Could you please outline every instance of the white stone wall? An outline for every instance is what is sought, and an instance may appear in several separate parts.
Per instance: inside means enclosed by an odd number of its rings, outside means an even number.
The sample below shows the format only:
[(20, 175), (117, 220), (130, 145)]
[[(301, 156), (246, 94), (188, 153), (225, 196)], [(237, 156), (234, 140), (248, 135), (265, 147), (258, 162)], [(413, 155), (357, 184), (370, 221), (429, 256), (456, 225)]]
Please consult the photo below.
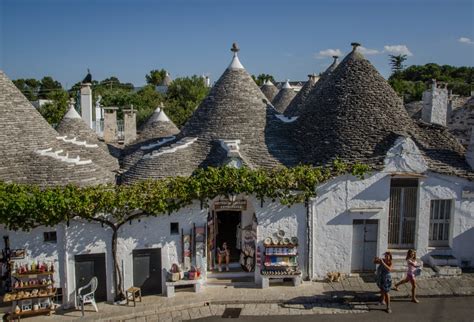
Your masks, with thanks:
[[(200, 207), (200, 203), (196, 203), (191, 206), (176, 213), (154, 217), (141, 218), (140, 222), (134, 220), (132, 225), (126, 224), (119, 230), (118, 252), (119, 264), (121, 265), (123, 260), (124, 274), (124, 288), (126, 289), (133, 285), (133, 250), (138, 249), (161, 248), (161, 259), (163, 272), (162, 281), (163, 291), (166, 280), (166, 275), (165, 271), (170, 269), (172, 264), (177, 263), (182, 263), (181, 238), (181, 228), (186, 233), (190, 233), (193, 223), (199, 226), (206, 225), (208, 209)], [(170, 222), (178, 222), (180, 231), (179, 235), (170, 235)], [(206, 263), (203, 263), (202, 267), (205, 272)]]
[[(321, 279), (325, 277), (328, 272), (336, 271), (350, 274), (351, 268), (353, 219), (379, 219), (379, 236), (377, 244), (377, 253), (383, 252), (387, 247), (387, 229), (383, 229), (388, 226), (388, 209), (390, 190), (390, 177), (383, 174), (378, 173), (363, 180), (358, 179), (348, 175), (341, 176), (322, 185), (317, 190), (317, 197), (312, 201), (313, 231), (313, 278)], [(352, 208), (364, 208), (370, 208), (383, 207), (381, 211), (377, 213), (364, 212), (359, 214), (348, 211)]]
[[(391, 174), (380, 172), (372, 175), (363, 180), (359, 180), (349, 175), (342, 176), (324, 184), (317, 189), (318, 195), (312, 203), (313, 225), (313, 278), (324, 278), (328, 272), (335, 271), (346, 273), (351, 273), (352, 240), (353, 228), (352, 224), (354, 219), (378, 219), (378, 230), (377, 253), (381, 254), (388, 248), (388, 224)], [(454, 199), (453, 215), (450, 238), (450, 251), (458, 260), (460, 265), (462, 261), (470, 261), (474, 266), (474, 252), (472, 248), (474, 241), (474, 199), (462, 199), (462, 190), (467, 187), (474, 187), (473, 183), (460, 178), (444, 176), (428, 172), (426, 178), (420, 178), (419, 182), (415, 245), (419, 257), (426, 260), (426, 255), (439, 250), (428, 246), (429, 237), (430, 203), (431, 199)], [(373, 208), (382, 207), (378, 213), (365, 212), (350, 212), (350, 208), (364, 208)]]
[[(274, 237), (278, 230), (283, 230), (285, 233), (285, 237), (297, 237), (299, 241), (298, 252), (298, 263), (303, 273), (303, 276), (306, 276), (307, 272), (306, 268), (307, 250), (306, 228), (307, 224), (307, 208), (302, 204), (297, 204), (290, 207), (281, 205), (279, 202), (265, 202), (261, 208), (260, 205), (260, 201), (254, 199), (252, 203), (255, 205), (255, 211), (258, 223), (257, 234), (257, 246), (263, 251), (263, 242), (266, 237)], [(260, 283), (261, 281), (260, 268), (256, 266), (255, 275), (255, 282)]]

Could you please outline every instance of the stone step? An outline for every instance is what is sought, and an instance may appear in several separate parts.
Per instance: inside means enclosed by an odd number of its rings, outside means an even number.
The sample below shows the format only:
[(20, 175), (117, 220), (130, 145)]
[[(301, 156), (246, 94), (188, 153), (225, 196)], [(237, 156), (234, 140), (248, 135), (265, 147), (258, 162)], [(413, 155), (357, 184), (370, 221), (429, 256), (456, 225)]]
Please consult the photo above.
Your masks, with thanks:
[(255, 284), (253, 276), (251, 277), (229, 278), (207, 278), (205, 286), (216, 287), (223, 286), (244, 287), (255, 287)]

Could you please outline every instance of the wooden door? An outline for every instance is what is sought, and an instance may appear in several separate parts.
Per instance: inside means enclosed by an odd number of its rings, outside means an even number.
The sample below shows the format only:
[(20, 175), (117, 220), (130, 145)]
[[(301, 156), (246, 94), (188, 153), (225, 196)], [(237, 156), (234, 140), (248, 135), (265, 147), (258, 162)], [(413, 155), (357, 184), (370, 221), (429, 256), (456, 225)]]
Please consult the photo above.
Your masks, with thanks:
[(143, 295), (160, 294), (162, 293), (162, 277), (161, 254), (161, 248), (155, 248), (153, 249), (133, 250), (133, 274), (134, 286), (141, 288)]
[(96, 301), (106, 301), (107, 297), (106, 272), (106, 259), (104, 253), (98, 254), (75, 255), (75, 268), (76, 286), (76, 290), (85, 285), (89, 283), (93, 276), (97, 277), (98, 281), (98, 285), (97, 289), (95, 293), (95, 297)]

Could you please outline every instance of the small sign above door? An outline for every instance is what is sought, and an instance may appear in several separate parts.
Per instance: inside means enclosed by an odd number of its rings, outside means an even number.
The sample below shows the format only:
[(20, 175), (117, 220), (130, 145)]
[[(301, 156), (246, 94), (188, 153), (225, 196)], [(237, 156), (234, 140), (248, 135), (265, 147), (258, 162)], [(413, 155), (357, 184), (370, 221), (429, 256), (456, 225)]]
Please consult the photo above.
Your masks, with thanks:
[(247, 201), (245, 200), (238, 200), (234, 201), (226, 200), (219, 200), (214, 203), (214, 209), (217, 210), (241, 210), (243, 211), (247, 209)]
[(474, 189), (466, 187), (466, 188), (463, 189), (462, 194), (462, 198), (465, 199), (474, 199)]

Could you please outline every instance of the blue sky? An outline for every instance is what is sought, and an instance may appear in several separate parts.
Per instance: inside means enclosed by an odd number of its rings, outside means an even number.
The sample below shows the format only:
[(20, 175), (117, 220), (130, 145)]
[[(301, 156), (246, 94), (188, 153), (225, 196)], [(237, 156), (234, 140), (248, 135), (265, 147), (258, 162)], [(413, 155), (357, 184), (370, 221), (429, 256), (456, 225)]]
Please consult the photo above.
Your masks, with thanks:
[(347, 54), (353, 41), (360, 42), (366, 49), (367, 57), (385, 77), (389, 76), (388, 53), (409, 52), (408, 64), (424, 64), (430, 62), (460, 66), (474, 66), (474, 1), (405, 0), (401, 1), (378, 0), (326, 1), (273, 0), (269, 1), (189, 0), (150, 1), (146, 0), (113, 1), (109, 0), (0, 0), (0, 67), (11, 78), (40, 78), (48, 74), (67, 87), (83, 78), (88, 67), (94, 78), (100, 80), (114, 74), (122, 81), (140, 86), (145, 83), (145, 76), (151, 69), (166, 68), (173, 77), (208, 74), (214, 82), (223, 72), (231, 60), (230, 46), (235, 40), (241, 48), (240, 59), (250, 74), (267, 73), (274, 75), (276, 79), (305, 80), (307, 74), (324, 70), (331, 62), (330, 56), (336, 49)]

